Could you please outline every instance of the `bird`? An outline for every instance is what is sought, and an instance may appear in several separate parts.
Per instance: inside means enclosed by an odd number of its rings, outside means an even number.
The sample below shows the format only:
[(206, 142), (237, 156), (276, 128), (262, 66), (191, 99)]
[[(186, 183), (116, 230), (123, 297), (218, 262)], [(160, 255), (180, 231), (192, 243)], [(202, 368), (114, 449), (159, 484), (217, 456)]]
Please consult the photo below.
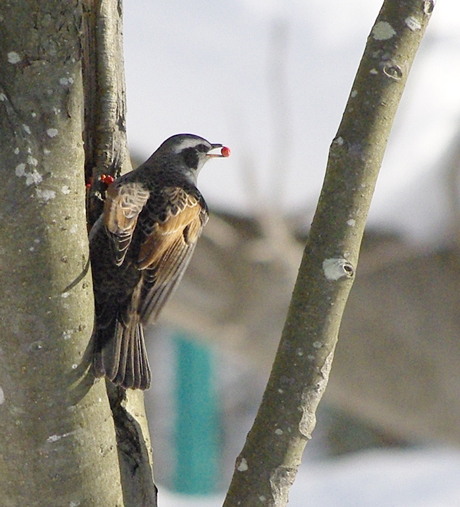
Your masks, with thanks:
[[(164, 141), (154, 153), (142, 165), (114, 180), (107, 188), (103, 211), (89, 233), (89, 244), (95, 306), (93, 369), (96, 377), (107, 377), (112, 383), (125, 389), (148, 389), (151, 382), (151, 373), (145, 345), (144, 328), (157, 320), (159, 314), (177, 286), (189, 262), (203, 228), (208, 220), (208, 207), (197, 187), (197, 175), (210, 158), (230, 156), (230, 149), (220, 144), (214, 144), (195, 134), (177, 134)], [(220, 153), (212, 152), (221, 147)]]

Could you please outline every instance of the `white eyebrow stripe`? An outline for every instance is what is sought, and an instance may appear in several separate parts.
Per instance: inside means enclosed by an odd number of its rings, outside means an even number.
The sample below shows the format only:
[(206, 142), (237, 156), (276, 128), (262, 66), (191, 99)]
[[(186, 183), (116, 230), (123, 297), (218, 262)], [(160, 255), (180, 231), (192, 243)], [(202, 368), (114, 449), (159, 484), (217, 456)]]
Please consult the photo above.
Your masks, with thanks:
[[(178, 153), (185, 149), (189, 148), (196, 147), (201, 144), (205, 145), (209, 144), (203, 139), (204, 140), (194, 139), (185, 139), (179, 143), (174, 149), (174, 153)], [(211, 150), (211, 145), (209, 145), (209, 150), (210, 148)]]

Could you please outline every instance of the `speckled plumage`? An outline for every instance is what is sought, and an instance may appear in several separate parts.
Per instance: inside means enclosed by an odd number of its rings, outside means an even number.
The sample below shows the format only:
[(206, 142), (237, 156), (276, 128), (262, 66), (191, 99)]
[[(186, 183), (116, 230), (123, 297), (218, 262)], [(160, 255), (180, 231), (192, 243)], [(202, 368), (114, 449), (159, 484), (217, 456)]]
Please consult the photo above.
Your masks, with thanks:
[(151, 377), (145, 345), (143, 327), (156, 320), (160, 311), (180, 280), (189, 261), (199, 236), (208, 218), (207, 206), (196, 186), (197, 173), (210, 157), (223, 156), (207, 152), (223, 145), (210, 143), (204, 139), (190, 134), (180, 134), (167, 139), (150, 158), (137, 169), (115, 180), (108, 188), (103, 214), (94, 225), (90, 233), (90, 251), (95, 299), (96, 320), (93, 335), (95, 347), (94, 356), (94, 369), (97, 376), (105, 376), (116, 384), (126, 388), (146, 389), (150, 386)]

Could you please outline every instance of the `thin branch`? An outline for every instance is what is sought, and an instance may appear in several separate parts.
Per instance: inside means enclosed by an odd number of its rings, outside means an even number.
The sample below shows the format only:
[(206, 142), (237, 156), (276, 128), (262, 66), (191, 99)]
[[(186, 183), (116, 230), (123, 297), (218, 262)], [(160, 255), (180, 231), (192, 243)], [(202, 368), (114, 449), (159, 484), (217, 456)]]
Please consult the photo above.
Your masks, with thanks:
[(340, 324), (347, 298), (353, 283), (364, 228), (377, 177), (392, 124), (410, 69), (434, 5), (433, 1), (407, 0), (386, 0), (372, 29), (338, 132), (331, 145), (324, 184), (303, 257), (286, 322), (272, 371), (258, 414), (242, 451), (237, 459), (235, 471), (224, 506), (285, 506), (289, 490), (294, 481), (303, 451), (315, 425), (315, 412), (327, 384)]

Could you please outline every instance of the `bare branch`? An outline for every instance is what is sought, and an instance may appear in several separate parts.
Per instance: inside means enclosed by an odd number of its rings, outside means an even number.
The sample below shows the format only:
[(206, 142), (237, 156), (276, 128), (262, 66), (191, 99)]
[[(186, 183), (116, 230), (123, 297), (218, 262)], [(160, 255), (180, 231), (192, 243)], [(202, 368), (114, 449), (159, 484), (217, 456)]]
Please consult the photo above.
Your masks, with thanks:
[[(115, 176), (132, 169), (127, 147), (126, 126), (126, 95), (123, 53), (122, 20), (122, 5), (120, 0), (85, 0), (84, 17), (84, 45), (83, 70), (85, 89), (85, 115), (86, 177), (93, 179), (87, 206), (87, 216), (89, 227), (93, 224), (102, 211), (103, 202), (100, 194), (104, 192), (103, 184), (99, 178), (103, 173)], [(156, 488), (153, 481), (153, 462), (147, 420), (145, 416), (144, 393), (117, 389), (107, 381), (108, 394), (115, 426), (124, 503), (126, 507), (141, 505), (148, 507), (156, 505)]]
[(315, 425), (315, 412), (327, 383), (343, 311), (354, 277), (362, 236), (374, 188), (393, 120), (414, 58), (433, 8), (433, 2), (386, 0), (372, 30), (337, 134), (331, 145), (324, 184), (304, 254), (280, 344), (259, 412), (242, 451), (236, 462), (235, 472), (224, 506), (285, 506), (305, 446)]
[(98, 178), (104, 173), (116, 176), (132, 169), (127, 147), (126, 126), (126, 96), (123, 51), (121, 2), (117, 0), (84, 0), (83, 35), (83, 68), (85, 99), (85, 127), (84, 134), (86, 161), (85, 166), (86, 181), (93, 181), (88, 207), (88, 222), (90, 227), (101, 213), (102, 203), (100, 196), (103, 189)]

